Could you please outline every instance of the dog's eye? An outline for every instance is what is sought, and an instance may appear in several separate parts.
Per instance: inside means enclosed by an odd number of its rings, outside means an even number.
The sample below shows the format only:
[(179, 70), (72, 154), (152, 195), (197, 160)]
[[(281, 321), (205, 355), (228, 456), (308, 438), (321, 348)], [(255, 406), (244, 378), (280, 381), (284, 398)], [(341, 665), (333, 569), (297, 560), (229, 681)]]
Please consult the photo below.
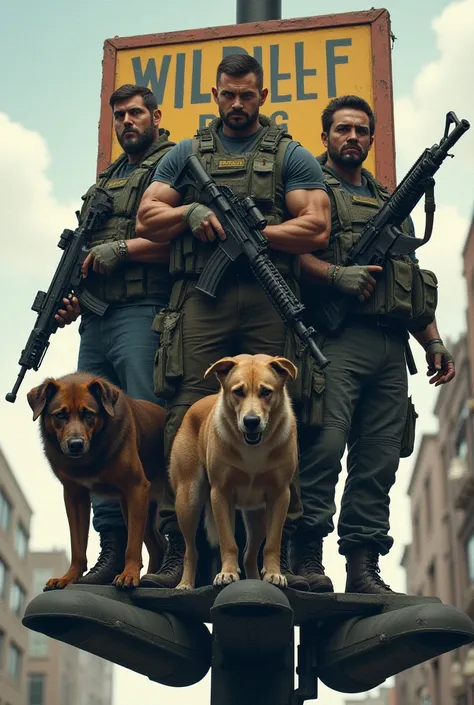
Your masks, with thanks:
[(54, 414), (55, 418), (56, 418), (59, 420), (63, 420), (67, 419), (67, 412), (63, 410)]
[(262, 388), (260, 395), (261, 397), (266, 399), (270, 397), (273, 391), (267, 388)]
[(245, 393), (243, 387), (241, 387), (233, 390), (234, 395), (241, 398), (245, 397)]
[(83, 414), (86, 419), (92, 419), (94, 416), (95, 415), (93, 411), (88, 410), (84, 410)]

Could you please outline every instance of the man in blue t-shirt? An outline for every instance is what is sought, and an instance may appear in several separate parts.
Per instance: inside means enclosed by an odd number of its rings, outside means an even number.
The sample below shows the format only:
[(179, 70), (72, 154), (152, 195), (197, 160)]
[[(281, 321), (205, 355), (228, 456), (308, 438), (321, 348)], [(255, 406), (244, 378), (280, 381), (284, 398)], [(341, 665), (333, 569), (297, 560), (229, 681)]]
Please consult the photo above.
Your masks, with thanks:
[[(274, 123), (258, 113), (269, 92), (263, 85), (263, 70), (253, 56), (229, 55), (219, 64), (213, 96), (221, 116), (192, 140), (185, 140), (172, 149), (155, 172), (154, 180), (145, 193), (137, 217), (137, 234), (156, 242), (170, 242), (170, 270), (175, 279), (169, 310), (158, 317), (155, 327), (165, 333), (157, 360), (155, 391), (168, 399), (165, 441), (167, 457), (176, 433), (188, 408), (199, 399), (218, 390), (215, 379), (202, 379), (205, 369), (220, 358), (244, 353), (289, 354), (287, 329), (244, 261), (239, 260), (232, 266), (215, 300), (196, 290), (197, 278), (215, 249), (217, 238), (225, 239), (225, 233), (216, 216), (191, 189), (176, 190), (173, 185), (188, 155), (196, 152), (207, 171), (218, 184), (231, 187), (236, 196), (252, 196), (269, 224), (264, 230), (274, 264), (295, 289), (299, 276), (299, 255), (327, 247), (328, 240), (330, 208), (321, 168), (312, 155)], [(165, 506), (160, 506), (161, 530), (168, 535), (169, 545), (163, 566), (158, 574), (146, 577), (141, 584), (174, 588), (181, 579), (184, 547), (171, 498)], [(281, 572), (286, 574), (290, 585), (296, 588), (298, 579), (290, 575), (283, 543)], [(301, 512), (298, 494), (294, 492), (288, 518), (295, 519)]]

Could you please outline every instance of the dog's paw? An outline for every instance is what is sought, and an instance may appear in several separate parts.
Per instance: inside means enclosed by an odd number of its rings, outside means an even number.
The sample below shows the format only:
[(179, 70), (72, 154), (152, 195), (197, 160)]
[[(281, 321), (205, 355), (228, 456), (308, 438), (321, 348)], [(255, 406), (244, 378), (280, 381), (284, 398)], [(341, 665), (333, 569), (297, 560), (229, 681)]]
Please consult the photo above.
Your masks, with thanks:
[(75, 581), (65, 578), (52, 578), (48, 580), (43, 589), (44, 592), (59, 589), (63, 589), (69, 584)]
[(140, 573), (139, 569), (125, 569), (122, 573), (116, 576), (113, 583), (116, 587), (123, 589), (131, 589), (135, 588), (139, 586), (140, 578)]
[(217, 574), (213, 582), (213, 585), (219, 587), (223, 586), (228, 585), (241, 579), (237, 572), (222, 572)]
[(194, 589), (194, 587), (191, 583), (185, 582), (181, 582), (177, 585), (176, 589), (182, 591), (189, 591)]
[(269, 583), (282, 588), (288, 587), (288, 583), (287, 578), (283, 574), (277, 573), (273, 573), (269, 572), (263, 574), (263, 580)]

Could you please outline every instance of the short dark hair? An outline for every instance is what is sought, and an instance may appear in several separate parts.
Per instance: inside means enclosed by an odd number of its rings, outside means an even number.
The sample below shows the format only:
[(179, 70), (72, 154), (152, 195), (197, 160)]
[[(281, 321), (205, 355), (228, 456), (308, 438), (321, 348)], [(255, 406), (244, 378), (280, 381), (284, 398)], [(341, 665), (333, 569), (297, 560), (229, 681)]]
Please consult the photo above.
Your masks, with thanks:
[(375, 116), (369, 104), (361, 97), (354, 95), (346, 95), (344, 96), (337, 97), (330, 101), (322, 113), (322, 130), (327, 134), (329, 133), (333, 120), (335, 112), (342, 109), (349, 108), (361, 111), (366, 113), (369, 119), (370, 136), (373, 136), (375, 129)]
[(151, 90), (146, 87), (133, 84), (125, 84), (115, 90), (110, 97), (109, 103), (112, 109), (113, 109), (116, 102), (126, 100), (136, 95), (140, 95), (142, 97), (144, 105), (146, 106), (151, 114), (158, 108), (157, 99)]
[(263, 90), (263, 69), (260, 63), (253, 57), (247, 54), (238, 54), (236, 53), (225, 56), (217, 67), (216, 86), (218, 86), (221, 75), (224, 73), (235, 78), (239, 78), (251, 73), (255, 73), (259, 91)]

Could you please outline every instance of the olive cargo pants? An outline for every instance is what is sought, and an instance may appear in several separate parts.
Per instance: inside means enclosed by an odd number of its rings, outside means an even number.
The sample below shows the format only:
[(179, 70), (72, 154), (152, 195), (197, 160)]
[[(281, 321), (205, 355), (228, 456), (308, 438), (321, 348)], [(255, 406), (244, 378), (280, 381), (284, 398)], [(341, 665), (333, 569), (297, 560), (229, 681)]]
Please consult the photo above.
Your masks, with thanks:
[(300, 538), (324, 537), (334, 529), (333, 518), (336, 509), (334, 499), (336, 486), (341, 467), (341, 460), (347, 443), (348, 450), (347, 465), (348, 475), (343, 494), (338, 525), (339, 551), (344, 555), (357, 545), (370, 544), (382, 555), (388, 553), (394, 541), (389, 535), (389, 492), (395, 480), (407, 410), (407, 379), (403, 335), (393, 328), (377, 324), (378, 317), (351, 320), (339, 335), (324, 338), (320, 345), (330, 364), (325, 368), (324, 421), (322, 430), (301, 429), (299, 436), (300, 463), (299, 468), (301, 496), (304, 508), (294, 540)]
[[(182, 371), (182, 379), (176, 394), (168, 400), (165, 435), (165, 454), (168, 459), (172, 444), (186, 412), (193, 403), (205, 396), (219, 391), (219, 383), (214, 376), (204, 380), (203, 376), (208, 367), (220, 358), (240, 354), (255, 354), (284, 355), (287, 332), (286, 326), (251, 273), (240, 274), (234, 271), (221, 286), (216, 300), (195, 289), (196, 279), (186, 282), (184, 295), (180, 305), (181, 314), (179, 328)], [(168, 496), (161, 501), (159, 510), (161, 522), (160, 529), (165, 535), (178, 529), (172, 494), (168, 487)], [(291, 497), (286, 530), (290, 532), (294, 526), (293, 522), (302, 515), (302, 508), (295, 480), (291, 488)], [(183, 286), (183, 282), (177, 282), (175, 286)]]

